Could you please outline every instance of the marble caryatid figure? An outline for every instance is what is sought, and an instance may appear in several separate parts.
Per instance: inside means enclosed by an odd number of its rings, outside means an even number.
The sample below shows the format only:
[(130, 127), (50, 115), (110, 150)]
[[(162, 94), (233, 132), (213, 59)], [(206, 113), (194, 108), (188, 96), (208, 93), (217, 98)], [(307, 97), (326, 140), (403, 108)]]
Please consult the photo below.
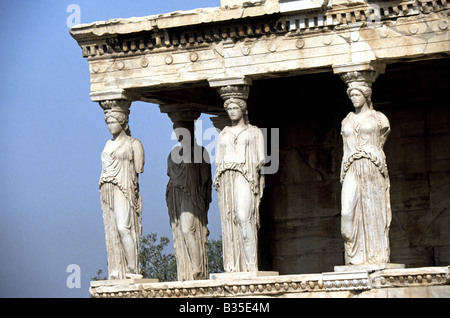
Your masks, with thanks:
[[(347, 93), (354, 107), (354, 112), (350, 112), (342, 122), (341, 131), (343, 142), (343, 156), (341, 168), (341, 174), (342, 192), (341, 196), (342, 206), (341, 232), (345, 242), (345, 259), (346, 265), (355, 265), (388, 263), (390, 258), (389, 231), (391, 220), (390, 191), (390, 184), (385, 156), (383, 148), (390, 131), (389, 122), (385, 115), (373, 109), (371, 98), (372, 90), (367, 81), (349, 81), (349, 86)], [(348, 78), (361, 76), (357, 74), (348, 74)]]
[(119, 100), (117, 101), (109, 101), (101, 103), (105, 111), (105, 121), (113, 138), (108, 140), (101, 154), (102, 169), (99, 184), (103, 214), (108, 260), (108, 273), (109, 279), (141, 278), (139, 262), (139, 242), (142, 232), (141, 215), (142, 207), (138, 181), (138, 175), (143, 172), (144, 164), (144, 148), (138, 139), (131, 137), (130, 130), (128, 126), (128, 109), (130, 102)]
[(173, 236), (174, 244), (174, 250), (177, 266), (178, 281), (204, 279), (208, 278), (208, 267), (207, 238), (209, 233), (207, 227), (208, 220), (207, 215), (211, 198), (211, 166), (207, 151), (196, 143), (194, 135), (194, 121), (179, 121), (179, 116), (189, 116), (188, 111), (183, 114), (168, 114), (174, 122), (173, 128), (179, 143), (169, 154), (167, 162), (167, 173), (169, 180), (166, 190), (166, 199)]
[(264, 143), (263, 135), (259, 128), (250, 124), (248, 120), (246, 99), (233, 97), (226, 100), (224, 104), (225, 109), (231, 121), (231, 126), (226, 126), (219, 135), (217, 143), (216, 156), (216, 162), (217, 168), (214, 179), (213, 184), (218, 193), (218, 202), (221, 215), (224, 271), (229, 272), (249, 272), (258, 270), (258, 252), (259, 206), (264, 187), (264, 176), (260, 173), (265, 160)]

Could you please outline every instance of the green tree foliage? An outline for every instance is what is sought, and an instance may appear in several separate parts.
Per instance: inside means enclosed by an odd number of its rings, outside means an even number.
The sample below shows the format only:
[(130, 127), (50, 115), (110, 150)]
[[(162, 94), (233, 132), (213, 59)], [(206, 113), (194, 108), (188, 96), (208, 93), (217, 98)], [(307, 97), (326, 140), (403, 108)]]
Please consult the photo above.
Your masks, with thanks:
[(220, 239), (216, 240), (212, 239), (208, 239), (208, 259), (209, 273), (220, 273), (224, 272), (223, 265), (223, 259), (222, 240)]
[(159, 238), (159, 244), (157, 241), (157, 233), (151, 233), (141, 237), (140, 252), (140, 259), (141, 273), (144, 278), (156, 278), (160, 281), (173, 281), (177, 280), (176, 260), (173, 253), (167, 253), (163, 250), (170, 242), (168, 238), (163, 236)]
[[(159, 241), (156, 233), (151, 233), (141, 237), (140, 250), (140, 259), (141, 273), (144, 278), (157, 278), (160, 282), (173, 281), (177, 281), (177, 275), (176, 260), (174, 254), (164, 251), (170, 242), (169, 238), (163, 236), (159, 238)], [(208, 251), (209, 273), (219, 273), (223, 272), (222, 240), (208, 239)], [(100, 268), (91, 280), (103, 280), (108, 277), (102, 276), (103, 272)]]

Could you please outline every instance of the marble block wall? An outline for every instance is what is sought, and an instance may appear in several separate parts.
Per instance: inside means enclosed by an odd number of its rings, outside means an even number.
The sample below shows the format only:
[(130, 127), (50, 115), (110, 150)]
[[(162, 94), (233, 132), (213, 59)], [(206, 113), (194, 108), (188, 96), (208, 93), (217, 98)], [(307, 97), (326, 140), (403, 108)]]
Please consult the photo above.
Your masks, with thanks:
[[(260, 127), (278, 127), (280, 131), (280, 170), (275, 174), (266, 176), (266, 190), (261, 204), (260, 257), (262, 270), (278, 270), (281, 274), (331, 272), (334, 266), (344, 264), (343, 243), (340, 233), (340, 200), (341, 186), (339, 179), (342, 154), (341, 121), (353, 108), (345, 92), (346, 87), (339, 77), (330, 73), (318, 73), (312, 75), (296, 76), (254, 82), (249, 100), (250, 121)], [(373, 87), (374, 108), (384, 113), (389, 119), (392, 130), (384, 149), (386, 154), (391, 184), (391, 201), (393, 218), (390, 231), (391, 251), (391, 262), (404, 263), (407, 267), (428, 266), (440, 266), (450, 264), (450, 127), (450, 104), (447, 91), (450, 83), (445, 71), (450, 65), (449, 60), (437, 60), (432, 62), (387, 65), (385, 74), (380, 75)]]

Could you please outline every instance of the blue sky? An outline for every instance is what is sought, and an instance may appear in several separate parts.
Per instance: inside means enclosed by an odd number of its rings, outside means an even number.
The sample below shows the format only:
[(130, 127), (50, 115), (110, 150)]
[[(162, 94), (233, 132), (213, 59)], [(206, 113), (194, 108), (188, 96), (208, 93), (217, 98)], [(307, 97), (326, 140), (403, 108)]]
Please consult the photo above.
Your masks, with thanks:
[[(87, 60), (82, 57), (80, 47), (70, 35), (66, 21), (70, 14), (66, 8), (73, 3), (80, 7), (81, 23), (156, 14), (189, 9), (220, 6), (220, 0), (151, 0), (118, 1), (114, 0), (69, 1), (55, 0), (27, 1), (21, 0), (0, 2), (0, 38), (3, 48), (0, 52), (1, 73), (0, 80), (1, 99), (0, 166), (0, 297), (89, 297), (89, 280), (100, 268), (106, 271), (106, 254), (103, 223), (99, 199), (98, 184), (101, 166), (100, 155), (106, 141), (111, 137), (104, 122), (103, 109), (89, 99), (89, 73)], [(143, 199), (143, 234), (154, 232), (172, 239), (165, 199), (165, 189), (168, 179), (166, 175), (166, 158), (176, 141), (171, 140), (172, 124), (167, 115), (160, 113), (158, 105), (136, 102), (131, 106), (130, 125), (132, 134), (143, 142), (146, 154), (145, 172), (140, 177), (140, 186)], [(217, 204), (217, 193), (213, 189), (213, 200), (209, 214), (211, 238), (220, 238), (220, 219)], [(70, 264), (77, 264), (81, 271), (81, 288), (67, 288), (66, 281), (70, 273), (65, 271)], [(203, 129), (212, 128), (208, 116), (201, 116)]]

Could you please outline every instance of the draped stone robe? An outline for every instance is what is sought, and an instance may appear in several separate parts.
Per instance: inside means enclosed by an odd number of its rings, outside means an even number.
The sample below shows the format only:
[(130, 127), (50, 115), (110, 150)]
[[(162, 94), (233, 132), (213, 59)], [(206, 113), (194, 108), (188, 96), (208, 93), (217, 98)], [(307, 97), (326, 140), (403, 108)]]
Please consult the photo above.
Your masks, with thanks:
[[(143, 172), (144, 162), (144, 151), (141, 142), (137, 139), (128, 136), (122, 140), (116, 141), (112, 140), (108, 140), (101, 155), (102, 165), (102, 170), (100, 178), (99, 185), (105, 230), (105, 234), (108, 259), (108, 267), (109, 279), (124, 279), (139, 274), (140, 269), (139, 262), (139, 242), (142, 232), (141, 214), (142, 210), (142, 203), (139, 189), (138, 178), (138, 174)], [(135, 253), (136, 257), (136, 261), (132, 263), (127, 259), (124, 250), (122, 239), (118, 229), (117, 222), (125, 222), (125, 230), (130, 232), (136, 247)]]
[[(174, 162), (171, 154), (182, 155), (182, 146), (176, 146), (168, 157), (167, 162), (167, 173), (169, 180), (166, 190), (166, 201), (168, 208), (174, 243), (174, 249), (177, 265), (177, 276), (179, 281), (198, 279), (208, 279), (208, 273), (207, 237), (209, 233), (207, 227), (208, 220), (207, 215), (211, 198), (211, 166), (209, 162), (209, 158), (205, 149), (197, 145), (196, 147), (200, 147), (202, 158), (201, 162), (195, 162), (194, 157), (188, 162), (183, 161), (179, 162)], [(192, 256), (184, 237), (181, 224), (181, 213), (186, 211), (181, 210), (182, 202), (186, 200), (189, 201), (194, 210), (190, 211), (194, 216), (194, 222), (192, 230), (200, 250), (199, 253), (202, 259), (200, 261), (200, 268), (194, 268), (196, 261), (192, 259)]]
[(352, 111), (342, 122), (341, 133), (343, 137), (344, 151), (341, 169), (342, 197), (342, 215), (341, 232), (345, 241), (345, 254), (346, 264), (351, 265), (382, 263), (389, 262), (390, 249), (389, 244), (389, 229), (391, 221), (390, 191), (390, 184), (385, 155), (382, 148), (390, 131), (389, 123), (384, 114), (371, 109), (357, 116)]
[[(223, 129), (218, 138), (216, 157), (216, 162), (217, 168), (214, 179), (213, 184), (218, 193), (218, 202), (221, 216), (224, 268), (226, 272), (240, 272), (253, 271), (257, 270), (257, 257), (256, 253), (257, 239), (257, 231), (259, 228), (259, 208), (260, 200), (263, 194), (264, 184), (264, 176), (260, 174), (260, 170), (264, 163), (265, 158), (264, 153), (264, 139), (262, 134), (258, 127), (248, 124), (239, 133), (235, 134), (228, 126)], [(252, 194), (251, 203), (252, 209), (247, 221), (254, 229), (255, 237), (249, 239), (255, 242), (255, 252), (251, 259), (247, 259), (245, 254), (243, 240), (235, 207), (234, 192), (241, 187), (249, 187)]]

